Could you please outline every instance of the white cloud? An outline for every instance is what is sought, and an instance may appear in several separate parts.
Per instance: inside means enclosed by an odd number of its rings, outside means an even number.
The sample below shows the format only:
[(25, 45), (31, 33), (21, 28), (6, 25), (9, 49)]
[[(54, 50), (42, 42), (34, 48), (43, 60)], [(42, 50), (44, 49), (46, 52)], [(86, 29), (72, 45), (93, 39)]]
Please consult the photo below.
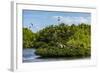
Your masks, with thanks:
[(61, 22), (68, 24), (74, 24), (85, 23), (90, 24), (91, 23), (90, 18), (91, 17), (80, 17), (82, 16), (78, 17), (68, 16), (67, 17), (61, 16), (53, 16), (53, 18), (58, 19), (56, 18), (60, 17), (60, 22), (63, 23)]

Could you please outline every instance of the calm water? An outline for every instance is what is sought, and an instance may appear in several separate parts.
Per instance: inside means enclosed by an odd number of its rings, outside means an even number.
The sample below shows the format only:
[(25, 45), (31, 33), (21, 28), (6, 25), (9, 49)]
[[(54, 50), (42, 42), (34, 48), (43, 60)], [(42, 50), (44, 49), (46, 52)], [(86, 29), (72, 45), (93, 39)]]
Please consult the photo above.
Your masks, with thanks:
[(37, 56), (35, 53), (35, 49), (33, 48), (29, 49), (31, 48), (26, 48), (28, 49), (24, 49), (23, 52), (23, 62), (29, 62), (38, 61), (38, 58), (41, 56)]
[[(32, 49), (28, 48), (23, 50), (23, 62), (27, 63), (26, 62), (44, 62), (44, 61), (72, 60), (68, 58), (65, 59), (65, 58), (40, 58), (40, 56), (35, 54), (35, 49), (34, 48), (31, 48)], [(83, 59), (87, 59), (87, 58), (83, 58)], [(82, 58), (81, 58), (82, 59)], [(89, 58), (88, 59), (89, 59)]]

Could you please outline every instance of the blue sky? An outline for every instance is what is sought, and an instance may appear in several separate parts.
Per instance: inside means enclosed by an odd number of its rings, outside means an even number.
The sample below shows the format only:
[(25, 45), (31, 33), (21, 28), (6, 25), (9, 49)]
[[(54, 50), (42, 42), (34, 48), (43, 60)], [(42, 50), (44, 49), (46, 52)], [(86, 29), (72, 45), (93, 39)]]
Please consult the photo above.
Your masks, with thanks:
[[(23, 23), (22, 22), (23, 26), (24, 27), (28, 27), (28, 29), (31, 25), (31, 28), (30, 29), (34, 32), (36, 32), (44, 28), (53, 24), (54, 25), (58, 25), (60, 23), (64, 23), (69, 24), (69, 25), (74, 24), (78, 25), (80, 23), (84, 23), (91, 24), (91, 14), (90, 13), (86, 13), (72, 12), (56, 12), (50, 11), (52, 12), (48, 11), (41, 11), (27, 10), (23, 10), (23, 19), (22, 17)], [(60, 19), (60, 20), (58, 23), (58, 16)]]

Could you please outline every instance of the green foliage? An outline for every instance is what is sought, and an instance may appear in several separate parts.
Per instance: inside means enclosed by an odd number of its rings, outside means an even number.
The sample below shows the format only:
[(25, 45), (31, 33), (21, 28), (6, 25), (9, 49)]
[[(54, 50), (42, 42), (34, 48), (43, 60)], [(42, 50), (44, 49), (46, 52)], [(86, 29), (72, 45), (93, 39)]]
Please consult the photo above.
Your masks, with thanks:
[(33, 47), (33, 46), (35, 42), (34, 43), (36, 35), (36, 34), (31, 31), (31, 30), (27, 28), (23, 28), (23, 48), (29, 48)]
[[(90, 56), (91, 54), (91, 28), (89, 24), (85, 24), (83, 23), (78, 25), (72, 24), (73, 25), (69, 25), (62, 23), (58, 25), (52, 25), (45, 28), (36, 33), (32, 33), (30, 30), (26, 31), (24, 30), (25, 35), (24, 33), (24, 35), (25, 40), (24, 38), (25, 44), (22, 46), (32, 47), (36, 48), (36, 52), (35, 52), (36, 54), (41, 56), (42, 57), (83, 57)], [(27, 38), (25, 38), (26, 35)], [(30, 44), (32, 43), (33, 45)]]

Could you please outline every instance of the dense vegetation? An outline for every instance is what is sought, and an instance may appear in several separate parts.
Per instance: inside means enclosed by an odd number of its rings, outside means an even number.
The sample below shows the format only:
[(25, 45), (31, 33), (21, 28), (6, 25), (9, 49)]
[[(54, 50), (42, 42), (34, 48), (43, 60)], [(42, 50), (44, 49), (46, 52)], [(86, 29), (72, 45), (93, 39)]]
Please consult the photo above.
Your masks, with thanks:
[(36, 33), (33, 33), (30, 29), (26, 28), (23, 28), (23, 48), (32, 48), (33, 46), (36, 35)]
[(36, 48), (36, 54), (41, 56), (44, 57), (83, 57), (90, 56), (91, 54), (91, 36), (90, 38), (91, 33), (91, 29), (90, 25), (82, 23), (83, 24), (75, 25), (76, 24), (69, 25), (62, 23), (58, 25), (52, 25), (45, 28), (41, 30), (36, 33), (34, 33), (30, 30), (27, 28), (23, 28), (23, 47), (26, 48), (30, 48), (28, 47), (32, 48), (32, 47)]

